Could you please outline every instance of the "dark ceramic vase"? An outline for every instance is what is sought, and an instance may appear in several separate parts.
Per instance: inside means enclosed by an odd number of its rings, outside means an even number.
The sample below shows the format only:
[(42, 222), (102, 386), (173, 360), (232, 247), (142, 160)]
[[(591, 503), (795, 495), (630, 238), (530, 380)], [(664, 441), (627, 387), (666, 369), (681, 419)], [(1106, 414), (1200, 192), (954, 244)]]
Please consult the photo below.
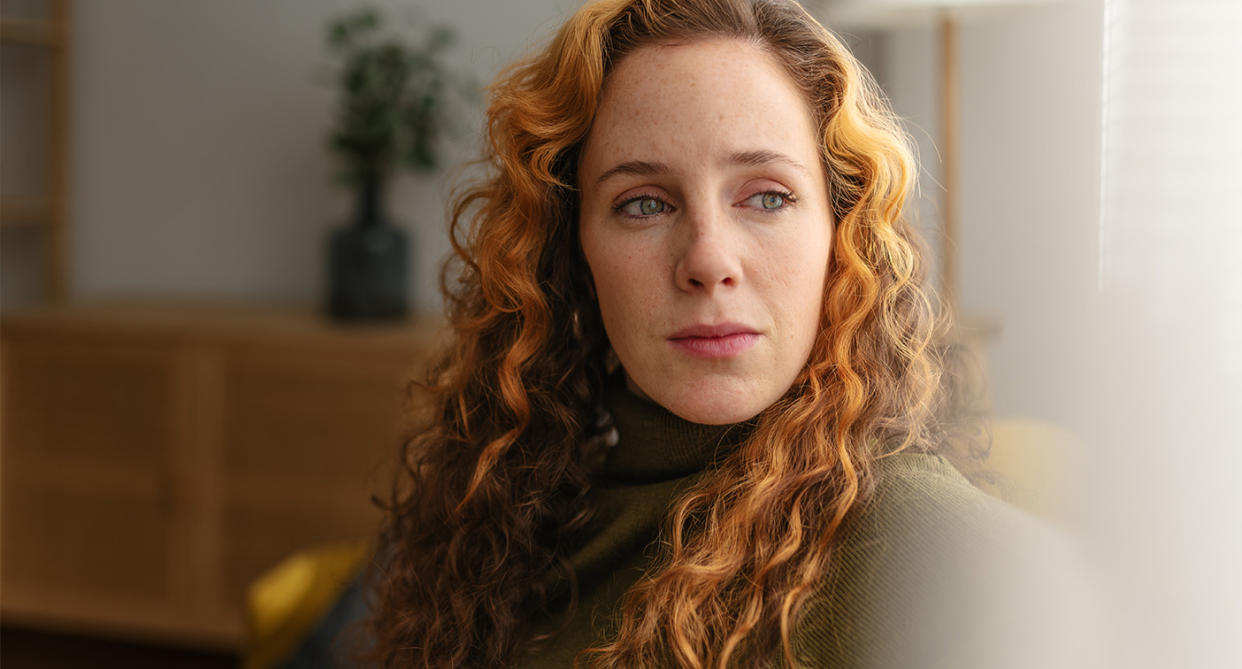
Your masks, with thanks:
[(356, 322), (401, 320), (408, 314), (409, 249), (406, 233), (391, 224), (383, 214), (381, 179), (363, 179), (360, 185), (357, 216), (352, 224), (333, 231), (329, 239), (328, 268), (329, 314), (334, 320)]

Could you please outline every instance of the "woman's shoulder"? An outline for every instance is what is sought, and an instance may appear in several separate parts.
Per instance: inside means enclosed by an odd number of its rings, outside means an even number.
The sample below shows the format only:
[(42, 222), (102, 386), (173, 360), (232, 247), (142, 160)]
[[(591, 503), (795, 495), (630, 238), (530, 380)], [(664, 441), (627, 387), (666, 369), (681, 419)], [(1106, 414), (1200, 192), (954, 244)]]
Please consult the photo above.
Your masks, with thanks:
[(871, 493), (859, 502), (846, 517), (836, 535), (834, 552), (820, 595), (840, 612), (887, 615), (889, 606), (905, 606), (915, 593), (960, 571), (958, 566), (993, 546), (1007, 542), (1006, 534), (1028, 531), (1038, 523), (1019, 510), (977, 488), (942, 455), (904, 450), (875, 461)]
[(987, 533), (1008, 525), (1029, 523), (1032, 519), (1016, 508), (990, 495), (974, 485), (942, 455), (915, 451), (903, 451), (877, 459), (873, 469), (874, 486), (872, 494), (858, 506), (845, 530), (843, 538), (848, 541), (854, 533), (861, 533), (858, 539), (874, 539), (879, 535), (894, 540), (918, 538), (923, 534), (955, 529)]
[(1062, 649), (1049, 646), (1021, 661), (1014, 654), (1017, 647), (1028, 653), (1028, 630), (1047, 628), (1045, 615), (1051, 594), (1080, 589), (1081, 570), (1075, 565), (1070, 544), (1059, 530), (1023, 511), (980, 490), (940, 455), (905, 451), (876, 461), (874, 494), (851, 513), (841, 528), (824, 582), (809, 601), (793, 631), (798, 653), (811, 660), (808, 666), (902, 667), (943, 666), (925, 661), (929, 655), (953, 659), (952, 667), (1042, 666), (1027, 661), (1050, 661)]

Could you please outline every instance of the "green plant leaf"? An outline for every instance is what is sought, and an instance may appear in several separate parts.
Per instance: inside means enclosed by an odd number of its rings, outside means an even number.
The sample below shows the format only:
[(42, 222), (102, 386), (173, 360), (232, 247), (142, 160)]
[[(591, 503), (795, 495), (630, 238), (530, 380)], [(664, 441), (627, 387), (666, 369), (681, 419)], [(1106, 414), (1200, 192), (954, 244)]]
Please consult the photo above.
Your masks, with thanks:
[(474, 104), (478, 88), (471, 79), (452, 73), (439, 58), (456, 40), (456, 31), (447, 25), (430, 26), (415, 45), (403, 36), (409, 31), (394, 34), (383, 32), (383, 16), (373, 9), (366, 8), (344, 15), (329, 23), (326, 42), (340, 64), (333, 74), (340, 94), (334, 128), (329, 134), (328, 147), (341, 158), (343, 178), (354, 180), (366, 175), (385, 174), (398, 165), (424, 172), (438, 167), (437, 146), (442, 136), (454, 130), (454, 116), (460, 116), (458, 107)]

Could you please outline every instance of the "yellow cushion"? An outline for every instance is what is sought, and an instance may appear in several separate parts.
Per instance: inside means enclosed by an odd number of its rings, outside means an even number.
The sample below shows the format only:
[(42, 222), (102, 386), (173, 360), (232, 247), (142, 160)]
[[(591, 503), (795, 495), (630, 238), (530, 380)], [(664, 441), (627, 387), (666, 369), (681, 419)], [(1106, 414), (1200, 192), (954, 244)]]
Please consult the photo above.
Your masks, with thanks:
[(372, 550), (367, 542), (357, 541), (315, 548), (294, 554), (266, 572), (250, 585), (247, 594), (247, 646), (243, 666), (247, 669), (270, 669), (288, 660), (306, 637), (340, 597)]
[(1081, 442), (1071, 433), (1052, 424), (1032, 419), (1014, 418), (1000, 418), (992, 423), (992, 446), (987, 462), (988, 467), (999, 476), (1000, 496), (1040, 517), (1059, 524), (1071, 518), (1070, 502), (1074, 499), (1075, 476), (1081, 469), (1079, 462), (1083, 454)]

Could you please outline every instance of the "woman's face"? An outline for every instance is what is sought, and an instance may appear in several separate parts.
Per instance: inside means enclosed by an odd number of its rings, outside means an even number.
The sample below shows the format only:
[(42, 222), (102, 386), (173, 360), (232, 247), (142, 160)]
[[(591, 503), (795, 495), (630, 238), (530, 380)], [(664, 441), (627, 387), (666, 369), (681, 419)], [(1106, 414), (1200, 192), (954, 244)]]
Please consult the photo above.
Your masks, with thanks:
[(816, 128), (805, 98), (772, 55), (739, 40), (719, 39), (677, 45), (644, 47), (623, 58), (606, 80), (598, 112), (581, 157), (578, 177), (581, 190), (580, 237), (594, 282), (605, 329), (632, 387), (684, 419), (705, 424), (729, 424), (753, 417), (785, 394), (805, 364), (818, 332), (832, 230), (826, 182), (819, 156)]

